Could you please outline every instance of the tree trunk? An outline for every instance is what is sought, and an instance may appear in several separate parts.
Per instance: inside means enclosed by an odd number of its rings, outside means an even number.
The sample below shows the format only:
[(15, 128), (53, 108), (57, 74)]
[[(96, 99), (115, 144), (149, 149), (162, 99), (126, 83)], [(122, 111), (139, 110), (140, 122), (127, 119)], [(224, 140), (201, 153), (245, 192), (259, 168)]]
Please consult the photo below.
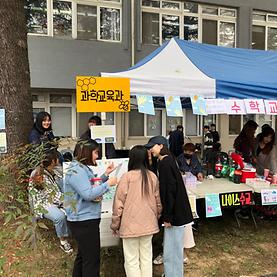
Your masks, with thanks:
[(32, 117), (32, 100), (30, 90), (30, 77), (27, 46), (27, 34), (24, 5), (25, 0), (1, 0), (0, 9), (0, 108), (5, 109), (6, 119), (7, 147), (9, 152), (15, 149), (18, 145), (27, 143), (28, 135), (33, 124)]

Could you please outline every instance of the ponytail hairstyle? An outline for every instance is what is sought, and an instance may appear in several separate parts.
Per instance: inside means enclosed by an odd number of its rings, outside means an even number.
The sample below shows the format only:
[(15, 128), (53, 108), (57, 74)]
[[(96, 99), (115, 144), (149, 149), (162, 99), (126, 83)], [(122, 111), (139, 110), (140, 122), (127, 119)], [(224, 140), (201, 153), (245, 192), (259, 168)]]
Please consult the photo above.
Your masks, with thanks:
[(144, 195), (149, 195), (148, 177), (149, 163), (148, 154), (147, 150), (144, 146), (140, 145), (136, 145), (138, 146), (135, 146), (130, 150), (129, 155), (128, 171), (135, 170), (140, 170), (142, 175), (142, 191)]

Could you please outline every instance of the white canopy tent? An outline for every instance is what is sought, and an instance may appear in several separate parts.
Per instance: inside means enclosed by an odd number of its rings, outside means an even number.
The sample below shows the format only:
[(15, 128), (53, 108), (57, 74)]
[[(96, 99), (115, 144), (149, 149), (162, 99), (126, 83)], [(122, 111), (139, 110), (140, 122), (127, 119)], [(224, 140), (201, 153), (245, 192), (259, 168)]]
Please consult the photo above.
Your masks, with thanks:
[(125, 71), (114, 73), (101, 73), (101, 76), (106, 77), (123, 77), (130, 78), (131, 88), (131, 95), (141, 94), (143, 95), (162, 96), (169, 95), (174, 96), (187, 97), (195, 95), (199, 95), (206, 98), (215, 98), (216, 84), (215, 80), (209, 77), (196, 67), (181, 49), (174, 39), (171, 40), (155, 51), (133, 67)]

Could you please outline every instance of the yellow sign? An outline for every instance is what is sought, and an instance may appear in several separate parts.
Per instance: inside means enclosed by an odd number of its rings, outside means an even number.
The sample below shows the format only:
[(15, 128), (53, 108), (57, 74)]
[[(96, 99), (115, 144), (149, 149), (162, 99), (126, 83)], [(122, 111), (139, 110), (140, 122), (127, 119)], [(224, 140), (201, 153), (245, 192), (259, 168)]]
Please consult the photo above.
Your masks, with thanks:
[(130, 112), (130, 79), (126, 78), (95, 77), (91, 76), (76, 76), (76, 92), (77, 112)]

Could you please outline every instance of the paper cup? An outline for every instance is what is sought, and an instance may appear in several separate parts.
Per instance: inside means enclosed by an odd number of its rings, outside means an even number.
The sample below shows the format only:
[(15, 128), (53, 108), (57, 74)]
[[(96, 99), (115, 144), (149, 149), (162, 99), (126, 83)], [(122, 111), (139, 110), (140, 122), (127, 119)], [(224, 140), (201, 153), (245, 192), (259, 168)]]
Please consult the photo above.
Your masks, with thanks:
[(269, 169), (264, 169), (264, 177), (267, 178), (269, 174)]

